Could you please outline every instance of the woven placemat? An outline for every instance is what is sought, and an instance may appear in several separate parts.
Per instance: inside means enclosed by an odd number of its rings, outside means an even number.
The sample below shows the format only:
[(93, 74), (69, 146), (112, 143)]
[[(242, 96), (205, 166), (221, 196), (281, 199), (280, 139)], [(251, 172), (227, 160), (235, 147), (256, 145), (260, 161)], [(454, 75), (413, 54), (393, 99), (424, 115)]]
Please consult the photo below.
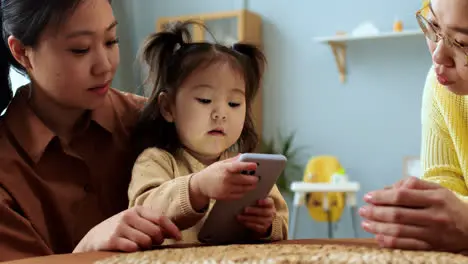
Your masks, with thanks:
[(295, 244), (256, 244), (254, 245), (239, 245), (219, 246), (165, 249), (125, 254), (120, 254), (97, 262), (94, 264), (124, 264), (175, 263), (319, 263), (334, 263), (332, 264), (351, 263), (359, 264), (364, 263), (374, 264), (383, 263), (409, 263), (414, 264), (418, 263), (450, 264), (455, 263), (459, 264), (468, 263), (468, 257), (456, 254), (436, 252), (411, 251), (393, 250), (366, 247), (360, 246), (338, 245), (317, 245)]

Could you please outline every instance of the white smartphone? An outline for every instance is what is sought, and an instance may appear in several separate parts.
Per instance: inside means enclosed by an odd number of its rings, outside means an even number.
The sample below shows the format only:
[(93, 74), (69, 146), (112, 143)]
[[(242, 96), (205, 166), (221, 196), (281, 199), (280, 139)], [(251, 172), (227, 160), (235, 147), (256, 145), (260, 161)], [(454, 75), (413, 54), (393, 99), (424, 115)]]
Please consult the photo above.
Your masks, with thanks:
[(255, 189), (247, 193), (240, 200), (220, 200), (216, 201), (208, 215), (205, 222), (198, 235), (198, 240), (203, 243), (212, 244), (228, 244), (249, 242), (251, 231), (249, 230), (237, 220), (237, 215), (241, 214), (246, 207), (253, 205), (259, 200), (266, 198), (286, 166), (287, 158), (283, 155), (275, 154), (245, 153), (240, 155), (239, 160), (246, 162), (253, 162), (257, 163), (257, 169), (254, 171), (244, 171), (243, 174), (251, 175), (260, 179)]

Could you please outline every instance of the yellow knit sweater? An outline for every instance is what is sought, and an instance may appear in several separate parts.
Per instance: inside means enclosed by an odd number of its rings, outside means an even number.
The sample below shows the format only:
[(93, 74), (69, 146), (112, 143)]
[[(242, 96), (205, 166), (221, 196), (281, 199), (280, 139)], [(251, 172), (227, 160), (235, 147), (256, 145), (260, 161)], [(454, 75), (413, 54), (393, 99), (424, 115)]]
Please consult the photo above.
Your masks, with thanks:
[(463, 200), (468, 202), (468, 187), (467, 189), (468, 166), (468, 96), (461, 96), (454, 94), (438, 83), (433, 68), (428, 72), (423, 96), (422, 111), (422, 136), (421, 159), (423, 175), (422, 178), (429, 181), (437, 183), (451, 190), (459, 197)]

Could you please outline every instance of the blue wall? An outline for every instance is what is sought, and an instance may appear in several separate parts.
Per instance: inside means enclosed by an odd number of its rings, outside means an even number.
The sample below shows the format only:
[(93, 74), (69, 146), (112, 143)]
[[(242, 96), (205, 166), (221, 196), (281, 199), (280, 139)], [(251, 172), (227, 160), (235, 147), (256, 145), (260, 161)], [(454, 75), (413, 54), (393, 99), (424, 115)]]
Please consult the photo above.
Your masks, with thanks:
[[(420, 116), (421, 95), (426, 74), (431, 62), (423, 37), (419, 37), (353, 42), (348, 48), (348, 81), (344, 85), (340, 83), (333, 56), (328, 46), (313, 42), (314, 37), (331, 35), (340, 30), (350, 31), (361, 22), (371, 20), (383, 31), (391, 30), (395, 16), (402, 19), (406, 29), (416, 29), (417, 25), (413, 15), (420, 5), (420, 0), (357, 0), (353, 1), (333, 0), (324, 1), (294, 0), (285, 1), (273, 0), (252, 0), (246, 6), (263, 17), (264, 45), (269, 64), (264, 87), (264, 99), (265, 135), (270, 137), (277, 128), (285, 132), (298, 130), (296, 145), (306, 145), (310, 148), (309, 155), (329, 154), (338, 156), (343, 165), (347, 168), (351, 178), (360, 182), (362, 187), (359, 198), (366, 192), (393, 183), (401, 178), (403, 157), (407, 155), (418, 155), (420, 143)], [(156, 19), (160, 16), (169, 16), (232, 10), (242, 8), (243, 0), (205, 0), (201, 1), (173, 0), (169, 1), (155, 0), (140, 0), (134, 1), (122, 0), (116, 2), (116, 12), (121, 24), (123, 62), (116, 82), (117, 88), (131, 89), (140, 83), (134, 68), (134, 58), (142, 40), (155, 29)], [(312, 222), (305, 209), (300, 211), (297, 238), (326, 237), (326, 225)], [(350, 214), (346, 213), (336, 232), (337, 237), (352, 237)], [(370, 236), (361, 230), (361, 236)]]

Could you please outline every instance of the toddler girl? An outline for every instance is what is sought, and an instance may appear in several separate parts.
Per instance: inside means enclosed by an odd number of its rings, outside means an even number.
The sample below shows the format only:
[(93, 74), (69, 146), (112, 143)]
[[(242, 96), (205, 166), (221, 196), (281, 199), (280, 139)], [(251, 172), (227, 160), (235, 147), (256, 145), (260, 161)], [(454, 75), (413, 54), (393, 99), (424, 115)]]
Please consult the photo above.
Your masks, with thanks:
[[(150, 36), (143, 48), (143, 58), (149, 67), (149, 81), (154, 84), (150, 100), (144, 110), (135, 132), (134, 137), (138, 143), (138, 157), (134, 165), (130, 186), (128, 191), (130, 206), (143, 205), (169, 217), (182, 231), (182, 243), (196, 243), (198, 233), (215, 200), (230, 199), (238, 199), (255, 188), (258, 179), (249, 175), (242, 175), (240, 171), (257, 169), (255, 163), (241, 162), (237, 160), (234, 153), (254, 151), (258, 141), (251, 115), (251, 104), (260, 85), (265, 59), (261, 51), (254, 46), (246, 44), (237, 44), (232, 47), (203, 42), (192, 43), (190, 39), (189, 27), (197, 24), (192, 22), (176, 23), (173, 28)], [(287, 239), (288, 208), (276, 185), (267, 198), (248, 208), (237, 219), (252, 231), (252, 239), (280, 240)]]

